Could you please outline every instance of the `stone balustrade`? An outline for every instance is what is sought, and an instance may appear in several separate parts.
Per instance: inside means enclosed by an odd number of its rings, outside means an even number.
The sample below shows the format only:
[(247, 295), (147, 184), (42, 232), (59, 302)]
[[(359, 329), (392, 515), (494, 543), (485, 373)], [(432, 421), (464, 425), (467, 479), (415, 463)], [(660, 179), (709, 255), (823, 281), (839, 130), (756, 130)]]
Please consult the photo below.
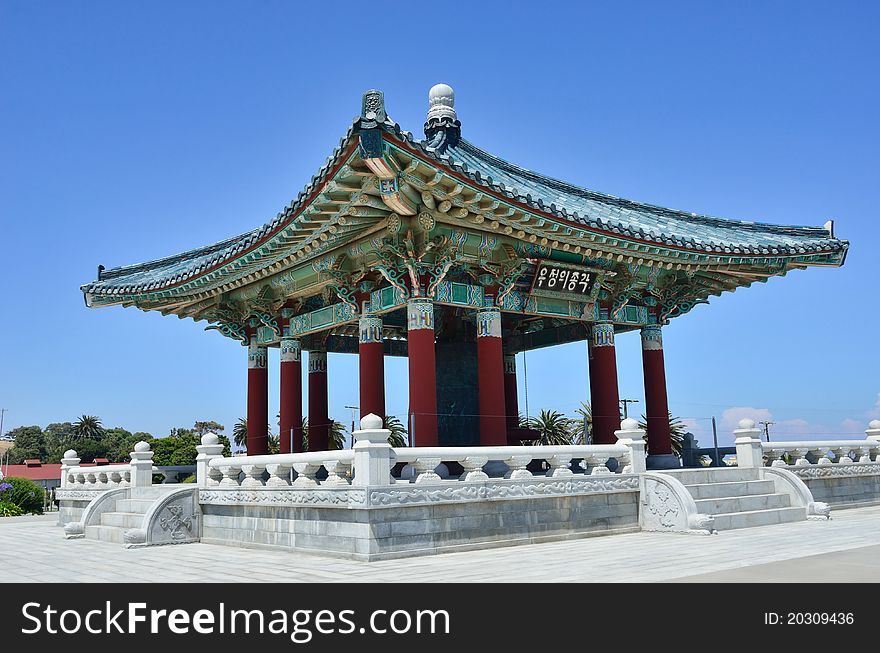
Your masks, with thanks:
[(61, 461), (60, 482), (61, 480), (60, 492), (101, 491), (124, 487), (144, 487), (152, 484), (152, 474), (156, 469), (152, 464), (153, 453), (147, 442), (141, 441), (135, 445), (135, 450), (130, 454), (131, 462), (126, 464), (114, 464), (103, 466), (82, 466), (75, 450), (66, 451)]
[[(645, 471), (644, 434), (634, 420), (624, 420), (618, 433), (618, 444), (601, 445), (392, 448), (388, 443), (389, 430), (382, 428), (382, 418), (370, 414), (361, 421), (361, 429), (355, 432), (353, 449), (269, 455), (221, 457), (222, 448), (215, 434), (206, 434), (202, 439), (197, 460), (197, 481), (200, 487), (224, 489), (295, 488), (307, 489), (349, 486), (380, 486), (410, 481), (391, 477), (391, 470), (395, 463), (408, 463), (414, 470), (411, 481), (420, 484), (430, 482), (484, 482), (490, 477), (483, 468), (492, 461), (504, 462), (507, 470), (504, 478), (516, 480), (532, 479), (535, 475), (527, 468), (532, 461), (544, 460), (549, 468), (542, 476), (557, 479), (577, 474), (599, 476), (613, 473), (607, 464), (610, 459), (617, 460), (616, 473), (639, 473)], [(455, 479), (443, 479), (435, 472), (441, 463), (459, 463), (464, 472)], [(321, 481), (322, 466), (327, 474)]]
[[(501, 461), (509, 467), (504, 478), (513, 479), (530, 479), (535, 475), (526, 468), (534, 460), (545, 460), (550, 468), (542, 476), (560, 478), (580, 473), (592, 475), (610, 474), (614, 473), (605, 465), (611, 458), (618, 461), (617, 472), (622, 472), (631, 459), (631, 449), (623, 444), (612, 445), (519, 446), (479, 447), (422, 447), (394, 449), (395, 461), (411, 464), (416, 469), (411, 482), (417, 483), (441, 481), (441, 477), (435, 471), (440, 464), (454, 462), (460, 464), (465, 471), (455, 481), (484, 481), (490, 477), (482, 469), (491, 461)], [(572, 465), (573, 460), (579, 461), (576, 465)]]
[(792, 465), (797, 466), (840, 464), (866, 463), (875, 462), (880, 452), (880, 442), (872, 440), (822, 440), (818, 441), (802, 441), (761, 443), (766, 465), (776, 467)]
[[(353, 450), (333, 450), (329, 451), (269, 455), (223, 457), (207, 454), (204, 466), (197, 466), (198, 484), (202, 487), (237, 488), (257, 489), (262, 487), (278, 489), (288, 487), (309, 489), (321, 486), (345, 486), (351, 483), (351, 470), (355, 455)], [(203, 436), (203, 444), (198, 449), (201, 457), (203, 449), (212, 446), (209, 435)], [(317, 479), (322, 466), (328, 475), (322, 480)], [(295, 480), (291, 481), (291, 471), (295, 472)]]

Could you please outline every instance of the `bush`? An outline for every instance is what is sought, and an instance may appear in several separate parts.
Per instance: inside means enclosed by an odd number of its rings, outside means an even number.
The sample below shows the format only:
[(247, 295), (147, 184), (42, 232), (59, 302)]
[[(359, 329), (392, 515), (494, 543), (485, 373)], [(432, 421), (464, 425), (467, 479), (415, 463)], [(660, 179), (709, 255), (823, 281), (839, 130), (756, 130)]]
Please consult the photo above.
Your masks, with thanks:
[(5, 478), (0, 485), (0, 503), (5, 502), (11, 503), (21, 509), (23, 513), (38, 514), (43, 514), (43, 509), (45, 498), (45, 490), (32, 480), (15, 477)]
[(25, 512), (18, 506), (8, 501), (0, 500), (0, 518), (5, 517), (13, 517), (22, 515)]
[(195, 483), (196, 481), (196, 476), (195, 474), (191, 474), (178, 482), (183, 483)]

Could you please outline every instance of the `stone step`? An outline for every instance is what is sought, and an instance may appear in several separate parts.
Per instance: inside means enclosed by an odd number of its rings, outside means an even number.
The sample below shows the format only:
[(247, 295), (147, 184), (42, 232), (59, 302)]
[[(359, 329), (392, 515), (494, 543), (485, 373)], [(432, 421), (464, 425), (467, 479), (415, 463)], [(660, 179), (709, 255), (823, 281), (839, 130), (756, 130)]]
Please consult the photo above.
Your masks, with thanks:
[(790, 507), (790, 497), (786, 494), (758, 494), (750, 495), (701, 499), (695, 501), (698, 512), (711, 515), (726, 513), (734, 513), (770, 509)]
[(99, 525), (91, 525), (86, 527), (84, 534), (86, 539), (97, 540), (122, 544), (123, 542), (123, 534), (125, 529), (113, 526)]
[(115, 508), (117, 512), (137, 513), (142, 515), (146, 513), (155, 500), (153, 499), (118, 499), (115, 504)]
[(751, 481), (720, 482), (696, 484), (687, 484), (686, 487), (695, 500), (718, 498), (724, 498), (775, 493), (775, 483), (771, 480), (755, 480)]
[(130, 495), (131, 499), (136, 499), (140, 500), (145, 499), (155, 499), (180, 486), (168, 484), (166, 485), (156, 485), (148, 487), (136, 487), (131, 488)]
[(136, 528), (140, 528), (143, 523), (144, 516), (142, 513), (120, 512), (106, 512), (101, 514), (101, 525), (118, 527), (126, 529)]
[(758, 510), (718, 514), (714, 514), (714, 529), (720, 531), (761, 526), (791, 522), (802, 521), (806, 519), (806, 508), (800, 507), (790, 507), (765, 510)]
[(701, 484), (721, 482), (751, 481), (760, 479), (760, 471), (756, 468), (721, 467), (717, 468), (665, 470), (661, 472), (673, 476), (686, 485), (693, 484)]

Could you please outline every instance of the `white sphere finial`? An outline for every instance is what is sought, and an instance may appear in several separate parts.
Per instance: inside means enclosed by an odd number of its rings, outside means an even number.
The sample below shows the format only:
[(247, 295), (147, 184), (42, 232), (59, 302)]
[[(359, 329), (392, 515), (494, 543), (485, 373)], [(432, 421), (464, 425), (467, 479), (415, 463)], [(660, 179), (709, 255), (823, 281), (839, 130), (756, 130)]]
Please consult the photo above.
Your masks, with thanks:
[(204, 434), (201, 438), (201, 445), (215, 445), (219, 443), (219, 436), (213, 432), (209, 432)]
[(150, 445), (145, 441), (139, 441), (134, 447), (135, 452), (145, 452), (150, 451)]
[(453, 121), (458, 120), (454, 108), (454, 91), (449, 85), (441, 83), (433, 86), (429, 92), (429, 104), (428, 121), (435, 119), (440, 120), (445, 118)]
[(362, 418), (360, 421), (361, 430), (377, 430), (383, 428), (383, 419), (375, 414), (371, 413)]
[(880, 420), (871, 420), (869, 424), (869, 428), (873, 430), (880, 430)]
[(752, 419), (745, 418), (739, 421), (739, 428), (745, 430), (750, 430), (755, 428), (755, 423)]
[(66, 451), (65, 451), (63, 457), (67, 459), (72, 459), (77, 457), (77, 453), (75, 450), (71, 449)]
[(636, 430), (639, 428), (637, 420), (630, 418), (626, 418), (621, 423), (621, 430), (629, 431), (632, 430)]

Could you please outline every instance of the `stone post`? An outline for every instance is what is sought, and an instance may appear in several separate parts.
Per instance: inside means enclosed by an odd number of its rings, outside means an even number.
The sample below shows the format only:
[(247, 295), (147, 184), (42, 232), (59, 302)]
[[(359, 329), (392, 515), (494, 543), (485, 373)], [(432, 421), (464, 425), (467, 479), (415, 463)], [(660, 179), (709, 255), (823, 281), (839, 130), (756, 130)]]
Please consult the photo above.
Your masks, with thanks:
[(217, 434), (210, 432), (202, 436), (200, 444), (196, 448), (198, 454), (196, 460), (196, 467), (197, 485), (201, 488), (208, 487), (209, 483), (209, 469), (208, 464), (212, 458), (222, 457), (223, 445), (219, 443), (219, 438)]
[(131, 487), (148, 487), (152, 485), (152, 460), (154, 453), (151, 451), (148, 443), (144, 441), (140, 441), (135, 445), (134, 450), (130, 455), (131, 459), (131, 478), (130, 483)]
[(66, 489), (68, 486), (67, 476), (69, 468), (78, 467), (81, 459), (77, 456), (77, 452), (71, 449), (64, 452), (64, 455), (61, 461), (60, 480), (61, 482), (60, 489)]
[(744, 468), (750, 467), (755, 468), (763, 467), (763, 450), (760, 438), (761, 431), (755, 427), (755, 421), (748, 419), (744, 419), (739, 422), (739, 429), (734, 430), (737, 460), (737, 466)]
[(360, 420), (361, 429), (353, 432), (354, 447), (354, 477), (351, 485), (358, 486), (379, 486), (388, 485), (391, 481), (391, 470), (394, 453), (388, 441), (390, 430), (382, 428), (383, 424), (383, 418), (371, 413)]
[[(874, 461), (876, 462), (880, 462), (880, 420), (873, 420), (869, 423), (869, 427), (866, 431), (866, 436), (868, 440), (872, 440), (876, 445), (873, 450), (877, 452)], [(868, 455), (870, 461), (870, 452), (869, 450)]]
[(640, 474), (646, 471), (646, 454), (645, 431), (639, 428), (637, 421), (631, 417), (622, 421), (620, 430), (615, 431), (614, 435), (617, 437), (617, 443), (628, 447), (631, 451), (631, 460), (628, 466), (629, 468), (626, 473)]

